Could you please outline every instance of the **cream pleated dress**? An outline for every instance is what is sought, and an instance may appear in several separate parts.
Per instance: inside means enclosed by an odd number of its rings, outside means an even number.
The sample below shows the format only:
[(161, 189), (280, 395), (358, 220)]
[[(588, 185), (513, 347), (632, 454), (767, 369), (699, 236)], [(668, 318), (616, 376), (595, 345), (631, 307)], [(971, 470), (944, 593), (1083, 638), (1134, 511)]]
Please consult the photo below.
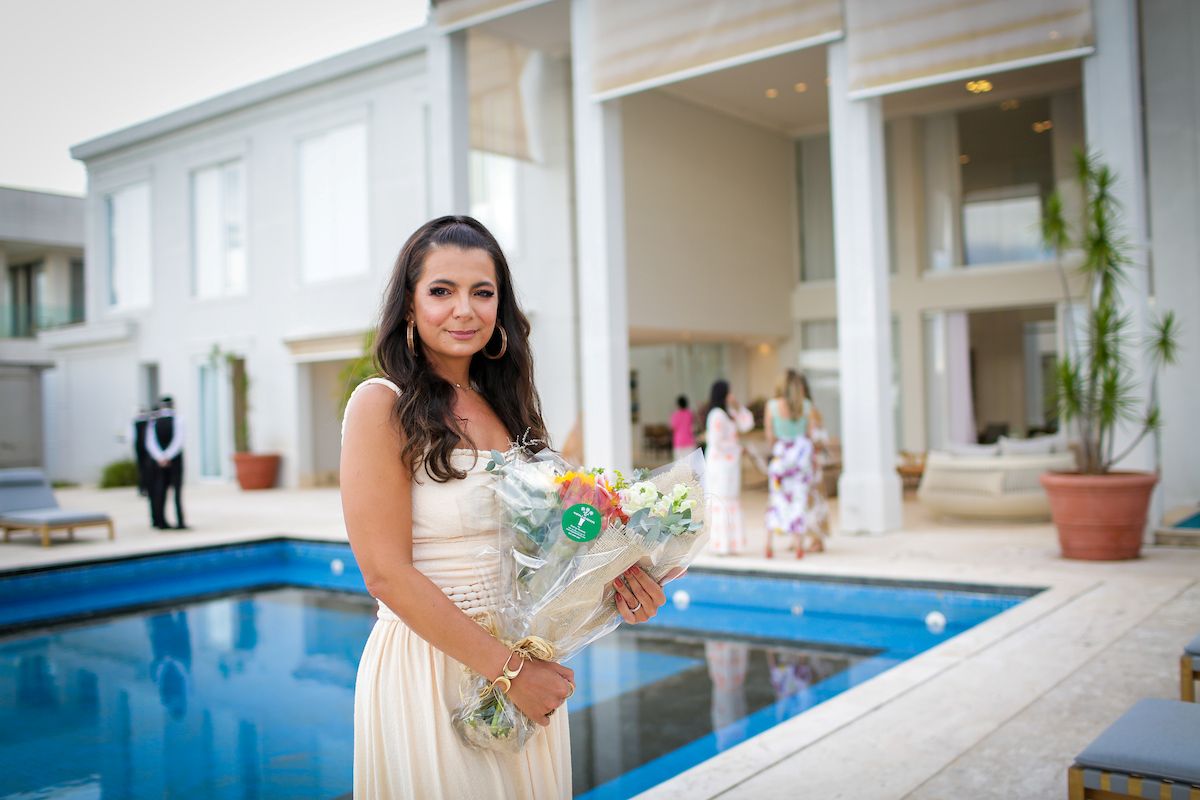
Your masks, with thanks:
[[(363, 652), (357, 675), (354, 717), (354, 797), (358, 800), (391, 800), (395, 798), (490, 800), (497, 798), (570, 798), (572, 787), (568, 716), (563, 705), (519, 754), (512, 755), (474, 749), (462, 743), (450, 723), (451, 712), (461, 703), (460, 686), (464, 666), (417, 635), (380, 601), (376, 621)], [(456, 449), (453, 465), (468, 472), (465, 479), (438, 483), (427, 475), (412, 483), (412, 533), (414, 566), (471, 616), (490, 610), (498, 567), (493, 556), (481, 559), (480, 552), (496, 546), (495, 525), (481, 525), (475, 517), (489, 496), (485, 487), (487, 453)], [(374, 377), (363, 383), (380, 383), (399, 393), (392, 381)]]

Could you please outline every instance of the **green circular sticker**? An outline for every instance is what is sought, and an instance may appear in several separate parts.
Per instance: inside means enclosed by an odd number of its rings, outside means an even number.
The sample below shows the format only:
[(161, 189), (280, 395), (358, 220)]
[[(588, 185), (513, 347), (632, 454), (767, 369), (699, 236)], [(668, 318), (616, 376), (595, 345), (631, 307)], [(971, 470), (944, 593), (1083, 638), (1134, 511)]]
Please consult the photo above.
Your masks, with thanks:
[(578, 503), (567, 509), (564, 513), (562, 521), (562, 527), (566, 536), (576, 542), (585, 542), (593, 540), (599, 535), (602, 523), (601, 516), (596, 507), (586, 503)]

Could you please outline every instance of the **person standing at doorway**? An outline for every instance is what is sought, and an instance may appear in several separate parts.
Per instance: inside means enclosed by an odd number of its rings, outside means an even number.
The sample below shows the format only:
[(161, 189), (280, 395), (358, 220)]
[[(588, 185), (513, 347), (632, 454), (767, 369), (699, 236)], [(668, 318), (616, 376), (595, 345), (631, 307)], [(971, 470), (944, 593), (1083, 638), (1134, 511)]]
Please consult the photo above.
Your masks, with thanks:
[(740, 498), (741, 484), (741, 471), (740, 467), (742, 451), (738, 435), (751, 430), (755, 422), (751, 412), (739, 404), (725, 380), (718, 380), (712, 385), (709, 411), (706, 422), (706, 471), (705, 480), (707, 511), (711, 537), (708, 545), (710, 552), (721, 555), (737, 555), (745, 548), (745, 536)]
[(684, 395), (680, 395), (677, 399), (677, 408), (670, 419), (673, 441), (673, 459), (678, 460), (683, 459), (696, 448), (695, 428), (696, 422), (695, 414), (688, 406), (688, 398)]
[(137, 480), (138, 495), (145, 497), (149, 495), (149, 458), (145, 444), (145, 436), (147, 426), (153, 414), (144, 407), (140, 407), (131, 424), (131, 436)]
[(146, 429), (145, 444), (151, 463), (151, 506), (152, 526), (159, 530), (168, 529), (165, 514), (166, 497), (168, 488), (173, 488), (176, 514), (176, 529), (186, 529), (181, 496), (183, 479), (183, 455), (184, 427), (182, 419), (174, 412), (172, 397), (166, 396), (161, 399), (160, 409)]

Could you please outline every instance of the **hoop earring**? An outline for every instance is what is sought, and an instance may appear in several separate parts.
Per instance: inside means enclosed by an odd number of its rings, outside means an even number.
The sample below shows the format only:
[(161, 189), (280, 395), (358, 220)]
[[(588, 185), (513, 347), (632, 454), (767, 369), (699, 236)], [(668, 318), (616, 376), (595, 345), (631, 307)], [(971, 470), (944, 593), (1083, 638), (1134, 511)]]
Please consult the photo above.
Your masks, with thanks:
[(502, 341), (502, 346), (498, 353), (494, 355), (487, 353), (485, 348), (482, 352), (486, 358), (493, 360), (497, 360), (503, 357), (506, 353), (508, 342), (506, 332), (502, 326), (496, 325), (501, 335)]
[(415, 324), (411, 319), (408, 323), (407, 332), (407, 343), (408, 349), (412, 355), (416, 355), (414, 340), (414, 332)]

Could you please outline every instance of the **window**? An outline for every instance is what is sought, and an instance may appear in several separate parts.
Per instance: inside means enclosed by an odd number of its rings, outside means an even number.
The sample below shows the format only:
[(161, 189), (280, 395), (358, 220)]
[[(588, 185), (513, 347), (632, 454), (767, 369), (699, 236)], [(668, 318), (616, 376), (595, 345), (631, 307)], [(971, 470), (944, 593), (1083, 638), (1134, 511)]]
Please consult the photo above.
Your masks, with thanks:
[(246, 235), (245, 168), (241, 159), (194, 171), (191, 182), (192, 198), (192, 292), (195, 297), (206, 298), (245, 293), (246, 289)]
[(149, 306), (151, 298), (151, 278), (150, 185), (144, 182), (135, 184), (109, 194), (105, 198), (108, 228), (108, 303), (113, 310), (127, 310)]
[(518, 251), (519, 243), (517, 219), (517, 164), (514, 158), (473, 150), (470, 154), (469, 166), (471, 215), (480, 221), (493, 233), (508, 259), (512, 259)]
[(805, 282), (833, 280), (836, 275), (834, 245), (830, 141), (828, 135), (797, 140), (796, 148), (797, 195), (800, 212), (801, 254), (801, 280)]
[(1040, 221), (1046, 196), (1062, 181), (1067, 180), (1072, 150), (1081, 145), (1078, 92), (1062, 92), (1051, 97), (1010, 99), (986, 107), (930, 116), (924, 119), (927, 238), (930, 244), (928, 269), (941, 270), (987, 265), (1048, 260), (1052, 256), (1040, 242)]
[(367, 203), (367, 135), (365, 122), (338, 127), (304, 139), (299, 143), (301, 277), (306, 282), (315, 282), (362, 274), (368, 271), (369, 261)]

